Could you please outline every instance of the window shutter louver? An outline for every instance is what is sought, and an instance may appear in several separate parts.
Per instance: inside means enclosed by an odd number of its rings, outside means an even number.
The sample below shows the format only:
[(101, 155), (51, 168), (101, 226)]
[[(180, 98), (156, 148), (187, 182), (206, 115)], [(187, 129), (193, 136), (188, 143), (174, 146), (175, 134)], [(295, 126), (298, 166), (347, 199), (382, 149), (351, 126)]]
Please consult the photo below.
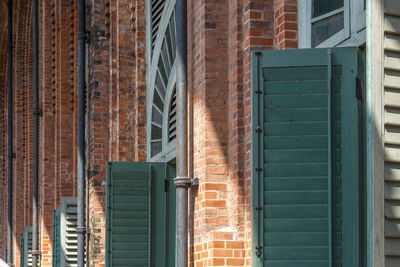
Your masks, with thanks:
[(176, 225), (166, 218), (174, 216), (174, 209), (175, 193), (174, 188), (170, 188), (169, 193), (165, 192), (166, 174), (168, 170), (166, 163), (128, 162), (110, 162), (107, 166), (107, 184), (106, 199), (107, 203), (106, 216), (106, 267), (158, 266), (174, 266), (174, 247), (169, 247), (166, 229), (174, 235), (174, 230), (171, 231), (171, 225)]
[(24, 229), (24, 235), (23, 233), (24, 243), (24, 266), (29, 267), (33, 266), (32, 265), (32, 227), (30, 226), (26, 226)]
[(358, 266), (358, 224), (357, 205), (358, 197), (357, 104), (355, 83), (357, 74), (357, 49), (351, 48), (329, 50), (325, 49), (278, 51), (263, 51), (252, 56), (252, 173), (253, 260), (256, 266), (274, 267), (333, 266)]
[(152, 48), (154, 49), (155, 42), (157, 37), (157, 34), (159, 26), (163, 12), (164, 7), (165, 3), (165, 0), (152, 0), (151, 2), (151, 6), (152, 32)]
[(55, 267), (59, 267), (60, 265), (61, 254), (60, 225), (61, 210), (59, 209), (53, 211), (53, 218), (52, 245), (52, 266)]
[(77, 235), (76, 231), (77, 225), (77, 201), (76, 197), (63, 197), (60, 199), (61, 221), (60, 219), (61, 231), (61, 267), (73, 266), (77, 266)]
[(20, 236), (20, 266), (23, 267), (24, 267), (25, 260), (24, 245), (24, 236), (23, 232)]
[(168, 141), (170, 142), (176, 138), (176, 88), (174, 88), (174, 89), (170, 103), (169, 113), (168, 132)]

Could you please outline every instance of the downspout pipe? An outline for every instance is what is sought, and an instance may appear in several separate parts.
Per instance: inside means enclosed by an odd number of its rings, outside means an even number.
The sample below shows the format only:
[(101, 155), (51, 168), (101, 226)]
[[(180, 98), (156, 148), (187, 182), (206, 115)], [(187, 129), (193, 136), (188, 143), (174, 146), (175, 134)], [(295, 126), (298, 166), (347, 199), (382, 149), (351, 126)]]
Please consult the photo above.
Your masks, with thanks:
[(177, 33), (176, 42), (177, 74), (176, 87), (177, 85), (177, 131), (176, 148), (177, 176), (174, 180), (174, 184), (176, 188), (176, 253), (175, 257), (176, 263), (176, 267), (188, 267), (188, 230), (187, 226), (188, 218), (188, 189), (191, 184), (191, 180), (188, 176), (188, 151), (187, 128), (187, 0), (176, 0), (176, 29)]
[(35, 267), (38, 265), (38, 258), (40, 254), (38, 247), (38, 237), (39, 233), (38, 228), (38, 170), (39, 132), (39, 117), (41, 113), (39, 107), (39, 93), (38, 74), (39, 70), (38, 53), (38, 0), (33, 0), (32, 5), (32, 28), (33, 50), (33, 196), (32, 219), (32, 233), (32, 266)]
[(85, 163), (86, 159), (85, 154), (85, 115), (86, 93), (85, 73), (86, 39), (87, 39), (86, 32), (86, 5), (85, 0), (78, 0), (78, 56), (78, 135), (77, 164), (78, 168), (77, 173), (78, 177), (77, 188), (77, 239), (78, 243), (77, 246), (78, 250), (77, 263), (77, 267), (83, 267), (85, 263), (85, 239), (86, 235), (85, 218), (85, 189), (86, 191)]
[(13, 149), (13, 90), (12, 84), (13, 82), (12, 77), (13, 79), (12, 71), (13, 73), (13, 50), (12, 45), (13, 41), (12, 37), (13, 33), (12, 16), (13, 18), (12, 12), (13, 4), (12, 0), (9, 0), (8, 3), (8, 94), (8, 147), (8, 205), (7, 244), (7, 260), (11, 266), (13, 261), (12, 252), (12, 232), (13, 198), (13, 160), (14, 156)]

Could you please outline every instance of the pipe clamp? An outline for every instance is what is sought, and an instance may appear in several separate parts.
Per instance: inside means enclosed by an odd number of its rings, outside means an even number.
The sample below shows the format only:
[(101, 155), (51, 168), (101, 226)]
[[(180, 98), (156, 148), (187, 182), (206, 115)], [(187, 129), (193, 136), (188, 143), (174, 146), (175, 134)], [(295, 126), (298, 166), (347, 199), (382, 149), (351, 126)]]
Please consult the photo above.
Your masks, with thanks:
[(174, 178), (174, 183), (175, 187), (189, 187), (191, 184), (191, 179), (188, 177), (178, 177)]
[(178, 177), (174, 178), (174, 183), (175, 187), (181, 187), (198, 186), (199, 184), (199, 179), (197, 178), (181, 177)]
[(32, 250), (31, 252), (32, 256), (40, 256), (41, 254), (42, 253), (38, 250)]

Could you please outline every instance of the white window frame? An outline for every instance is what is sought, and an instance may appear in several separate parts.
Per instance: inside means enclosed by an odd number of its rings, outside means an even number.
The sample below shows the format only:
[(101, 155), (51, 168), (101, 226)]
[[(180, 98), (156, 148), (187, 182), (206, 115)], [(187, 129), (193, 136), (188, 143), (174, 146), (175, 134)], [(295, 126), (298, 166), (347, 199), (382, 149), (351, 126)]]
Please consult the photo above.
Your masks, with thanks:
[(298, 0), (298, 7), (299, 17), (298, 24), (299, 48), (311, 48), (311, 29), (312, 23), (334, 15), (343, 11), (344, 15), (344, 28), (317, 46), (315, 48), (322, 48), (340, 46), (358, 46), (365, 43), (365, 29), (366, 13), (363, 5), (365, 0), (344, 0), (344, 7), (330, 12), (313, 19), (312, 16), (312, 0)]

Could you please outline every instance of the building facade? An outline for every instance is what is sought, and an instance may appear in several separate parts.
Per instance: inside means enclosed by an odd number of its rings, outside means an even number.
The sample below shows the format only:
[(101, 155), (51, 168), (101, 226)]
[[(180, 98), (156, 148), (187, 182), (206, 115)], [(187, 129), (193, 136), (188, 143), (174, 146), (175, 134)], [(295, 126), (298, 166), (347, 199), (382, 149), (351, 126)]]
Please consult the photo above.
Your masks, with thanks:
[[(399, 262), (397, 195), (397, 175), (396, 98), (398, 13), (400, 6), (396, 1), (367, 1), (255, 0), (209, 1), (188, 1), (187, 50), (189, 177), (198, 178), (198, 185), (189, 188), (188, 253), (190, 266), (328, 266), (330, 261), (336, 266), (397, 266)], [(176, 155), (176, 35), (175, 0), (88, 0), (87, 5), (86, 88), (86, 224), (88, 228), (86, 254), (87, 266), (173, 266), (175, 258), (174, 178)], [(60, 0), (40, 0), (39, 5), (39, 153), (39, 266), (68, 266), (76, 264), (77, 130), (78, 76), (78, 1)], [(8, 170), (7, 101), (7, 3), (0, 1), (0, 54), (0, 119), (2, 123), (0, 138), (0, 165), (2, 181), (0, 188), (0, 257), (20, 266), (31, 266), (31, 239), (33, 184), (33, 83), (32, 2), (24, 0), (13, 0), (13, 124), (13, 169)], [(268, 76), (273, 83), (301, 86), (302, 82), (320, 81), (307, 76), (328, 80), (321, 88), (332, 90), (332, 105), (323, 106), (326, 93), (297, 93), (269, 91)], [(328, 139), (306, 139), (310, 136), (326, 135), (314, 131), (322, 128), (315, 124), (306, 124), (299, 128), (285, 128), (269, 136), (268, 131), (280, 123), (295, 125), (305, 119), (314, 123), (323, 122), (330, 130)], [(13, 171), (12, 212), (12, 253), (7, 252), (8, 174)], [(308, 174), (316, 162), (334, 174)], [(392, 94), (384, 104), (382, 78), (393, 77), (385, 90)], [(270, 177), (271, 164), (277, 164), (281, 174)], [(264, 137), (258, 137), (257, 126), (266, 125)], [(392, 46), (381, 43), (386, 32)], [(296, 129), (306, 138), (295, 141)], [(265, 97), (259, 100), (256, 92), (264, 90)], [(314, 214), (321, 204), (323, 217)], [(275, 104), (283, 113), (271, 112)], [(266, 84), (259, 85), (261, 74)], [(316, 218), (323, 221), (319, 230)], [(321, 118), (326, 112), (332, 119)], [(343, 96), (354, 89), (348, 99)], [(278, 214), (289, 207), (287, 214)], [(281, 53), (269, 50), (289, 50)], [(368, 24), (373, 18), (380, 21)], [(310, 48), (302, 52), (296, 48)], [(385, 69), (390, 75), (382, 76)]]

